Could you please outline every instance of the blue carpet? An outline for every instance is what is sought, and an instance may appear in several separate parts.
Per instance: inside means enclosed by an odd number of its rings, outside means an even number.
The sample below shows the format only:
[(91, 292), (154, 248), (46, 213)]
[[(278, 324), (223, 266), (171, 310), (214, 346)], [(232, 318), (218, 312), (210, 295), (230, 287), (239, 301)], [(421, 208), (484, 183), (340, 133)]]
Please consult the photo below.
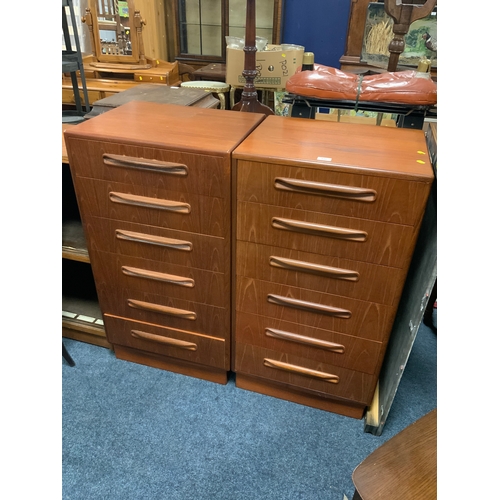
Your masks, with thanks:
[(111, 350), (68, 339), (62, 339), (77, 366), (71, 368), (63, 359), (62, 374), (62, 499), (67, 500), (259, 500), (342, 500), (344, 493), (350, 500), (354, 492), (351, 476), (354, 469), (364, 458), (388, 439), (437, 406), (436, 375), (437, 336), (422, 323), (383, 432), (380, 438), (364, 432), (364, 422), (236, 388), (233, 377), (225, 386), (116, 359)]

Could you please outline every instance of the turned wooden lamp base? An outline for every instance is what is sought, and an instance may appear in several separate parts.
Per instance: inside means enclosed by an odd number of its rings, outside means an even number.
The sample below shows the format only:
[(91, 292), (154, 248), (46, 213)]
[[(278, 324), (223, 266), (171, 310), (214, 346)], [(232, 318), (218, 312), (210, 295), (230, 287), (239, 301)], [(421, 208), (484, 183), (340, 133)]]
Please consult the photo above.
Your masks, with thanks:
[(246, 83), (242, 93), (241, 100), (233, 106), (232, 110), (244, 112), (261, 113), (268, 115), (274, 115), (273, 110), (259, 101), (257, 92), (255, 88), (254, 81), (257, 74), (256, 67), (256, 43), (255, 0), (247, 0), (245, 40), (244, 54), (245, 52), (244, 68), (242, 75), (245, 79)]

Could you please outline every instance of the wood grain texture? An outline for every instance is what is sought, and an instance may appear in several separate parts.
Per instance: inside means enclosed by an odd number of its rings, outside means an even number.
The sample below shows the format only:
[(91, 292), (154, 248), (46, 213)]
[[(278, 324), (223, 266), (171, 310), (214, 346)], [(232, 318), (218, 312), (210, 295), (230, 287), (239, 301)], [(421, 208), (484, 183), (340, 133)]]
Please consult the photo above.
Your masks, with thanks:
[[(379, 367), (379, 360), (383, 347), (382, 343), (340, 333), (330, 330), (325, 330), (304, 324), (297, 324), (275, 317), (267, 317), (241, 312), (236, 316), (236, 342), (258, 346), (315, 360), (322, 363), (328, 363), (370, 374), (374, 374)], [(320, 347), (316, 347), (300, 342), (272, 337), (267, 334), (269, 329), (300, 335), (311, 339), (320, 340), (338, 345), (343, 347), (343, 352), (337, 353)]]
[(362, 500), (386, 500), (408, 498), (414, 500), (431, 500), (437, 498), (437, 408), (409, 426), (398, 434), (390, 439), (368, 456), (354, 471), (352, 477), (355, 488)]
[[(319, 362), (302, 357), (268, 349), (241, 343), (236, 343), (235, 364), (237, 372), (240, 372), (303, 389), (305, 391), (348, 399), (360, 403), (368, 404), (376, 381), (375, 376), (339, 367), (333, 364)], [(339, 377), (338, 383), (334, 383), (298, 373), (271, 367), (264, 363), (264, 359), (270, 359), (311, 370), (335, 375)]]
[[(132, 288), (120, 288), (114, 281), (103, 284), (96, 282), (96, 287), (99, 298), (99, 303), (104, 314), (111, 314), (133, 320), (190, 331), (220, 338), (229, 338), (228, 333), (230, 329), (230, 311), (226, 308), (179, 298), (177, 295), (161, 295), (152, 293), (146, 289), (137, 290)], [(130, 301), (136, 301), (144, 303), (144, 307), (133, 306)]]
[[(237, 276), (236, 281), (236, 311), (270, 317), (275, 317), (291, 323), (311, 325), (311, 327), (343, 333), (375, 341), (386, 341), (396, 312), (396, 307), (352, 299), (343, 296), (331, 295), (315, 291)], [(329, 314), (327, 309), (323, 314), (318, 308), (316, 311), (305, 308), (276, 304), (269, 300), (269, 294), (327, 307), (337, 308), (351, 312), (351, 316), (345, 318)]]
[[(311, 391), (311, 384), (340, 385), (345, 378), (335, 371), (355, 369), (350, 388), (339, 392), (325, 387), (321, 389), (340, 405), (340, 413), (346, 401), (368, 404), (374, 392), (432, 181), (433, 173), (422, 131), (359, 126), (270, 116), (235, 150), (233, 157), (233, 185), (237, 196), (234, 204), (236, 231), (233, 252), (236, 259), (234, 287), (236, 291), (234, 332), (236, 381), (243, 374), (242, 384), (252, 390), (295, 401)], [(317, 369), (327, 372), (325, 382), (314, 373)], [(362, 378), (361, 372), (368, 372), (371, 379)], [(323, 342), (335, 342), (337, 349)], [(324, 408), (318, 400), (311, 404)]]
[[(106, 251), (125, 256), (140, 256), (146, 259), (163, 263), (208, 270), (221, 273), (228, 273), (230, 260), (229, 249), (229, 243), (227, 239), (163, 228), (125, 221), (120, 221), (86, 216), (85, 228), (91, 251)], [(178, 248), (166, 246), (161, 240), (171, 240), (178, 243)], [(182, 250), (187, 247), (191, 247), (191, 250)]]
[[(152, 148), (146, 144), (134, 146), (95, 141), (83, 141), (68, 136), (67, 142), (71, 142), (71, 149), (75, 156), (72, 169), (77, 176), (143, 186), (154, 189), (183, 193), (188, 193), (212, 197), (225, 198), (229, 196), (229, 168), (227, 158), (223, 155), (196, 154), (158, 147)], [(180, 175), (175, 171), (171, 173), (165, 169), (150, 167), (154, 163), (161, 165), (175, 164), (184, 166), (187, 175)], [(117, 161), (111, 162), (107, 159), (111, 156), (121, 159), (121, 163)]]
[[(236, 262), (238, 275), (317, 291), (329, 294), (340, 295), (390, 305), (395, 305), (404, 282), (404, 273), (401, 269), (371, 264), (338, 257), (334, 255), (304, 252), (291, 248), (285, 248), (277, 246), (268, 246), (242, 241), (237, 244)], [(358, 273), (357, 281), (333, 277), (312, 269), (293, 270), (277, 267), (276, 261), (283, 258), (292, 259), (299, 262), (342, 269)]]
[(264, 115), (249, 113), (239, 114), (224, 110), (216, 110), (136, 101), (132, 101), (99, 116), (99, 120), (88, 120), (66, 131), (67, 137), (85, 136), (87, 139), (143, 147), (159, 148), (192, 153), (227, 156), (243, 139), (255, 127), (264, 119)]
[(424, 131), (399, 128), (378, 127), (311, 120), (274, 116), (270, 116), (234, 151), (234, 158), (239, 160), (260, 161), (273, 164), (301, 166), (305, 164), (315, 168), (334, 169), (340, 172), (382, 176), (430, 183), (433, 178), (432, 166), (427, 151)]
[(65, 130), (70, 128), (75, 125), (72, 124), (64, 123), (62, 125), (62, 162), (63, 164), (67, 164), (69, 160), (68, 159), (67, 150), (64, 133)]
[(186, 300), (228, 308), (230, 296), (229, 285), (229, 278), (226, 274), (171, 264), (166, 264), (160, 261), (149, 260), (138, 257), (126, 256), (105, 252), (94, 252), (92, 256), (92, 266), (96, 284), (102, 285), (113, 283), (119, 287), (148, 291), (156, 295), (173, 296)]
[[(229, 237), (229, 216), (230, 207), (229, 202), (220, 198), (183, 194), (131, 184), (122, 184), (106, 181), (77, 178), (74, 182), (80, 210), (87, 215), (125, 221), (131, 221), (145, 225), (176, 229), (183, 231), (222, 237)], [(144, 205), (148, 202), (150, 206), (141, 206), (141, 203), (122, 203), (114, 201), (120, 196), (125, 199), (127, 195), (133, 195), (145, 198)], [(171, 202), (175, 205), (170, 210), (161, 206), (161, 202)], [(182, 210), (184, 205), (189, 205), (189, 210)], [(176, 204), (182, 204), (180, 210), (176, 209)], [(159, 206), (152, 206), (156, 200)]]
[[(406, 249), (413, 247), (416, 236), (414, 228), (410, 226), (383, 223), (374, 221), (338, 216), (334, 214), (322, 213), (239, 201), (237, 209), (237, 239), (266, 245), (297, 249), (306, 252), (328, 255), (381, 265), (400, 268), (406, 268), (410, 258)], [(275, 217), (328, 226), (365, 232), (367, 237), (365, 242), (343, 240), (323, 232), (318, 233), (294, 230), (278, 229), (272, 226), (272, 222)]]
[[(106, 332), (115, 349), (117, 357), (222, 383), (227, 383), (227, 370), (230, 366), (231, 200), (231, 152), (264, 117), (257, 115), (242, 115), (225, 111), (136, 101), (132, 101), (73, 127), (65, 137), (74, 185), (91, 261), (95, 260), (95, 280), (100, 307), (107, 318), (119, 317), (126, 321), (148, 324), (147, 328), (135, 329), (134, 335), (123, 333), (124, 325), (107, 319)], [(197, 343), (188, 339), (194, 335), (202, 339)]]
[(300, 404), (354, 418), (361, 419), (365, 410), (365, 405), (351, 401), (339, 398), (332, 398), (320, 393), (310, 393), (293, 386), (288, 386), (281, 383), (275, 383), (271, 380), (245, 374), (240, 372), (236, 379), (236, 387)]
[[(365, 175), (340, 172), (333, 168), (314, 168), (308, 165), (293, 166), (241, 160), (238, 164), (238, 200), (325, 213), (329, 213), (398, 224), (414, 224), (422, 215), (421, 204), (417, 202), (423, 197), (428, 189), (428, 182), (416, 182), (385, 176)], [(336, 196), (328, 192), (332, 190), (332, 186), (356, 188), (375, 192), (375, 200), (367, 202), (360, 199)], [(286, 191), (284, 180), (307, 181), (308, 189), (301, 190), (300, 185), (290, 187)]]
[(169, 357), (162, 354), (158, 354), (127, 347), (115, 343), (113, 347), (117, 359), (123, 360), (173, 372), (197, 378), (224, 385), (228, 382), (228, 374), (227, 370), (213, 367), (207, 365), (203, 365), (174, 357)]
[[(108, 338), (111, 343), (153, 353), (187, 360), (192, 362), (224, 369), (228, 369), (229, 363), (229, 357), (226, 353), (226, 342), (222, 339), (198, 334), (193, 332), (133, 321), (108, 315), (104, 315), (105, 326), (109, 332)], [(169, 345), (161, 342), (162, 338), (176, 340), (196, 345), (195, 350), (189, 350), (173, 345)], [(138, 335), (134, 336), (134, 332), (141, 332), (152, 335), (151, 339), (141, 338)]]

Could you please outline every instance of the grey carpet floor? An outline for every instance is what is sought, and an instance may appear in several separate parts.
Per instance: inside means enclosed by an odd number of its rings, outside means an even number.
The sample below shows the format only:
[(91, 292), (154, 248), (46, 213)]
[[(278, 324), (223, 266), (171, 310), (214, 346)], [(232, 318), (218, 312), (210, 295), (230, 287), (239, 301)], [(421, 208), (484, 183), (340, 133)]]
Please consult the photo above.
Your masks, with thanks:
[(236, 388), (233, 377), (225, 386), (116, 359), (111, 350), (68, 339), (62, 339), (77, 366), (71, 367), (62, 360), (62, 499), (68, 500), (342, 500), (345, 494), (350, 500), (354, 492), (351, 476), (354, 469), (362, 460), (388, 439), (437, 406), (437, 335), (422, 323), (382, 435), (378, 437), (364, 432), (364, 421), (338, 415)]

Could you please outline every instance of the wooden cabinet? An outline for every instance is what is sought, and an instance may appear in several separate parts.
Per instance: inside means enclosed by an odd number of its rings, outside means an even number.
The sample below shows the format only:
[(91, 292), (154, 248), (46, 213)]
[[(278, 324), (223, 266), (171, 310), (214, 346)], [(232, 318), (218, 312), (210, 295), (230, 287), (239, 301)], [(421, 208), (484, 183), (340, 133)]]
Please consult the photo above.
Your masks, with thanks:
[[(106, 338), (102, 315), (99, 305), (88, 251), (71, 175), (65, 143), (63, 137), (62, 144), (62, 284), (62, 332), (64, 337), (87, 342), (104, 347), (111, 347)], [(70, 124), (62, 124), (62, 131), (74, 126)]]
[(134, 101), (78, 125), (65, 132), (68, 155), (107, 336), (118, 358), (225, 383), (230, 366), (231, 297), (231, 154), (234, 149), (262, 119), (262, 115)]
[[(166, 6), (167, 36), (168, 36), (169, 60), (184, 62), (197, 68), (203, 67), (209, 63), (226, 63), (226, 36), (233, 36), (245, 39), (246, 11), (246, 0), (179, 0), (174, 2), (168, 2)], [(277, 44), (281, 43), (283, 0), (257, 0), (256, 5), (256, 35), (266, 38), (270, 44)]]
[(270, 116), (234, 151), (233, 158), (236, 205), (234, 300), (235, 313), (233, 370), (239, 387), (359, 418), (371, 402), (433, 179), (433, 172), (422, 131), (316, 121)]

